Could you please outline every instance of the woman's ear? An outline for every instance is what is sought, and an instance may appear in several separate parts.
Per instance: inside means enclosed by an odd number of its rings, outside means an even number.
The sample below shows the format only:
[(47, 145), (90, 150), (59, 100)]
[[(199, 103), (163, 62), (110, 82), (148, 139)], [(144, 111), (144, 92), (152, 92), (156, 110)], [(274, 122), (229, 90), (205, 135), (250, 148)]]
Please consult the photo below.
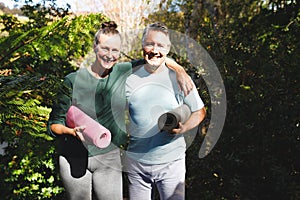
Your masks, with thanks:
[(93, 49), (95, 53), (98, 51), (97, 45), (94, 43), (93, 45)]

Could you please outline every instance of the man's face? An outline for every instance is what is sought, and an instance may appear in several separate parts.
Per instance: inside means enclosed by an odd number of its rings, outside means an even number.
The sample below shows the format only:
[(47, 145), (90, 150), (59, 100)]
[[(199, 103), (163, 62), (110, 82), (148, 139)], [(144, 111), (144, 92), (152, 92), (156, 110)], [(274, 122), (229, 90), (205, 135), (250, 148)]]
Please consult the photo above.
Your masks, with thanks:
[(116, 34), (112, 35), (109, 35), (101, 34), (99, 38), (99, 43), (97, 44), (95, 44), (94, 49), (96, 55), (96, 59), (97, 61), (100, 65), (102, 67), (105, 69), (110, 69), (117, 61), (120, 55), (121, 41), (121, 40), (120, 36)]
[(157, 67), (157, 68), (162, 65), (165, 61), (165, 59), (169, 51), (170, 45), (170, 41), (167, 35), (166, 36), (163, 32), (152, 30), (151, 29), (145, 37), (143, 44), (143, 54), (146, 61), (149, 65)]

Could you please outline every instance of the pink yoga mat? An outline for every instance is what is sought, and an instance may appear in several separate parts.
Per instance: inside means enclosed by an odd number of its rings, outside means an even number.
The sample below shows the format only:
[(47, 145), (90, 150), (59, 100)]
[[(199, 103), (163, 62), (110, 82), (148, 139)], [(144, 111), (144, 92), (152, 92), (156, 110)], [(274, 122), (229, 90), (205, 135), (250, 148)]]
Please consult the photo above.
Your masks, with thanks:
[(108, 146), (110, 144), (111, 140), (111, 135), (110, 131), (93, 119), (86, 114), (78, 108), (77, 107), (72, 105), (69, 109), (66, 116), (66, 122), (68, 127), (73, 128), (83, 126), (86, 128), (83, 131), (83, 133), (84, 137), (90, 142), (92, 143), (99, 148), (104, 148)]

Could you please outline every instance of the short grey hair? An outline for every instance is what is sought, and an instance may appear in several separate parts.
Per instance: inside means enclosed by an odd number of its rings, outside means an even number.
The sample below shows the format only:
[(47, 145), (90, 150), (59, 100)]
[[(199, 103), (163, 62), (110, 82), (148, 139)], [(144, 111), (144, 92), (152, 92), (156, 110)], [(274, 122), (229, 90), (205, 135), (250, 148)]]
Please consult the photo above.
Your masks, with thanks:
[(144, 42), (147, 35), (148, 35), (149, 31), (158, 31), (163, 33), (169, 38), (170, 38), (169, 33), (169, 31), (167, 27), (164, 23), (158, 22), (154, 22), (156, 23), (153, 23), (149, 25), (144, 29), (142, 37), (142, 44), (144, 47)]

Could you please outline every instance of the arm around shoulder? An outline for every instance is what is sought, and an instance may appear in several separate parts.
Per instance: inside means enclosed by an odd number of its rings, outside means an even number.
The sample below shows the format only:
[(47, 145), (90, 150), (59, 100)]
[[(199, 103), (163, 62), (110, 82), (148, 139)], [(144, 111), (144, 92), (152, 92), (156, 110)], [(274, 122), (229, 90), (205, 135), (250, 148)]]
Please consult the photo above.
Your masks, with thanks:
[(166, 59), (166, 63), (167, 67), (174, 71), (175, 71), (177, 79), (178, 84), (180, 89), (184, 92), (185, 96), (188, 95), (193, 88), (194, 87), (193, 82), (191, 78), (186, 72), (184, 68), (176, 62), (170, 58), (167, 57)]

